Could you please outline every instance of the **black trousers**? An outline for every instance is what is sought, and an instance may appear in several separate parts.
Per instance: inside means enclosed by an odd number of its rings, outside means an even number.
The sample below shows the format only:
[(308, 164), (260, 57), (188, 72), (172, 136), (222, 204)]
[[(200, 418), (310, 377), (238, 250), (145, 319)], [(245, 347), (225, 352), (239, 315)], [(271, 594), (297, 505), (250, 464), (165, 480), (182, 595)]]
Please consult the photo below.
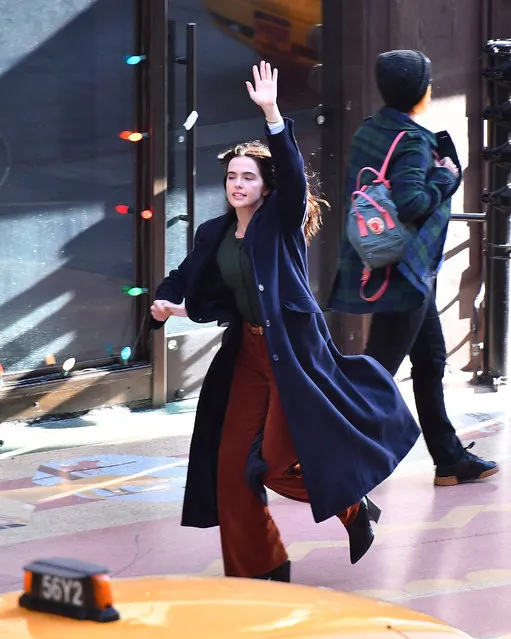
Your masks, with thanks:
[(436, 291), (434, 287), (432, 292), (420, 307), (411, 311), (374, 314), (365, 353), (379, 362), (394, 376), (405, 358), (409, 354), (412, 365), (413, 390), (420, 424), (429, 451), (436, 465), (452, 464), (458, 461), (464, 450), (446, 413), (443, 389), (443, 379), (446, 361), (446, 347), (435, 299)]

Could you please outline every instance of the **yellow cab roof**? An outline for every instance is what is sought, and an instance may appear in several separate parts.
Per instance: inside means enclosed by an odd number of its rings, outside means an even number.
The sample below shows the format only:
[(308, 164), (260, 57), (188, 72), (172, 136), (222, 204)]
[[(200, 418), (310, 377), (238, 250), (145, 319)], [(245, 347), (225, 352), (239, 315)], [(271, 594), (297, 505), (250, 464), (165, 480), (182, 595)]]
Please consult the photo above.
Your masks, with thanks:
[(106, 623), (76, 620), (24, 609), (18, 606), (19, 593), (0, 595), (0, 639), (289, 639), (398, 639), (438, 639), (469, 638), (465, 634), (431, 618), (399, 606), (349, 594), (316, 588), (268, 581), (220, 578), (180, 577), (169, 576), (112, 580), (114, 606), (120, 614), (120, 620)]

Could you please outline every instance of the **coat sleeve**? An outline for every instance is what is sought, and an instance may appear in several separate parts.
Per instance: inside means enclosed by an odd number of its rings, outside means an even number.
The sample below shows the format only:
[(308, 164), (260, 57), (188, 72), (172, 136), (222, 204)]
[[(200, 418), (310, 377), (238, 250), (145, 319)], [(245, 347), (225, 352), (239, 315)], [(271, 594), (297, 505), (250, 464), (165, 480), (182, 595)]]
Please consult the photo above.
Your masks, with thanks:
[(454, 176), (448, 169), (434, 166), (432, 160), (433, 151), (429, 142), (422, 137), (406, 137), (402, 142), (401, 152), (391, 165), (389, 173), (393, 200), (396, 205), (400, 219), (404, 222), (411, 222), (418, 221), (429, 216), (443, 202), (451, 196), (459, 183), (459, 179)]
[[(204, 240), (203, 225), (200, 225), (197, 229), (194, 240), (194, 246), (192, 250), (176, 269), (170, 271), (169, 275), (163, 279), (156, 289), (155, 295), (155, 299), (168, 301), (177, 304), (181, 304), (185, 297), (186, 288), (191, 265), (193, 264), (197, 252), (201, 250), (201, 245)], [(156, 330), (164, 326), (165, 322), (158, 321), (151, 317), (148, 328)]]
[(285, 126), (284, 131), (272, 135), (267, 126), (266, 130), (268, 143), (275, 168), (276, 188), (276, 194), (279, 206), (278, 211), (284, 223), (292, 230), (296, 230), (302, 227), (305, 221), (307, 198), (307, 182), (305, 174), (304, 162), (294, 134), (294, 122), (288, 118), (284, 118)]

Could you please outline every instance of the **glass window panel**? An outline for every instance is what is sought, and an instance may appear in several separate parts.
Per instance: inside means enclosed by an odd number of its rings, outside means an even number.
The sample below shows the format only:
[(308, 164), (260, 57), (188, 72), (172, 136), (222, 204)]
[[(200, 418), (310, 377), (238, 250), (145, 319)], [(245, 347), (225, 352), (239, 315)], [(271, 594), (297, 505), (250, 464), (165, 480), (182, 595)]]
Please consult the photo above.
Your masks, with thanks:
[(133, 126), (133, 68), (125, 64), (123, 57), (132, 51), (134, 34), (134, 0), (63, 0), (49, 3), (44, 0), (0, 0), (0, 93), (2, 97), (0, 112), (0, 359), (7, 373), (45, 368), (47, 355), (52, 355), (60, 365), (67, 357), (75, 357), (78, 363), (103, 359), (134, 341), (133, 299), (121, 293), (121, 286), (134, 283), (133, 252), (133, 216), (115, 213), (116, 203), (132, 204), (134, 197), (134, 145), (119, 139), (118, 133)]

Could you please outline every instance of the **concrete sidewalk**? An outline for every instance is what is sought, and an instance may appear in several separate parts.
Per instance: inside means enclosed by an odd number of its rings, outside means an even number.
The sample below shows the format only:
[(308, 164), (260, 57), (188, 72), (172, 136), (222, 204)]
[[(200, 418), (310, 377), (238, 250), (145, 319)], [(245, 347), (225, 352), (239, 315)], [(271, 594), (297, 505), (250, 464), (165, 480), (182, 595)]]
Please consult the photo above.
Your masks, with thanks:
[(122, 443), (153, 440), (175, 436), (190, 436), (192, 432), (197, 400), (184, 400), (179, 402), (171, 403), (160, 409), (150, 409), (133, 411), (125, 407), (117, 406), (94, 410), (84, 415), (61, 419), (51, 419), (34, 423), (18, 422), (5, 422), (0, 425), (0, 439), (5, 441), (0, 450), (0, 459), (10, 456), (87, 445)]
[[(94, 410), (84, 415), (63, 419), (51, 419), (34, 423), (18, 422), (6, 422), (0, 425), (0, 438), (5, 443), (0, 449), (0, 459), (10, 456), (77, 446), (144, 441), (176, 436), (191, 436), (197, 403), (196, 399), (170, 403), (163, 409), (148, 409), (132, 411), (120, 406)], [(491, 428), (498, 424), (507, 423), (511, 414), (510, 389), (504, 386), (497, 392), (469, 385), (470, 375), (458, 372), (446, 374), (445, 385), (446, 402), (449, 414), (461, 437), (469, 437), (474, 429)], [(411, 409), (415, 414), (412, 386), (404, 371), (398, 386)]]

